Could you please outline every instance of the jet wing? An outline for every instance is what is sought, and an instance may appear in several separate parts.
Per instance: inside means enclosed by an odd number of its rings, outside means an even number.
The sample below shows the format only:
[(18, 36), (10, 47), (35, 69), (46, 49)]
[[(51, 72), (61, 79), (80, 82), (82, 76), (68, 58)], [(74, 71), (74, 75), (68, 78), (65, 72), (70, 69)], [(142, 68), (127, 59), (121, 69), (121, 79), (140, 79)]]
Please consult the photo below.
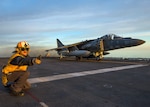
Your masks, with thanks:
[(46, 52), (54, 50), (58, 51), (66, 48), (69, 48), (80, 45), (90, 42), (92, 40), (87, 40), (85, 41), (84, 41), (72, 44), (68, 45), (65, 45), (57, 48), (53, 48), (48, 50), (45, 50)]

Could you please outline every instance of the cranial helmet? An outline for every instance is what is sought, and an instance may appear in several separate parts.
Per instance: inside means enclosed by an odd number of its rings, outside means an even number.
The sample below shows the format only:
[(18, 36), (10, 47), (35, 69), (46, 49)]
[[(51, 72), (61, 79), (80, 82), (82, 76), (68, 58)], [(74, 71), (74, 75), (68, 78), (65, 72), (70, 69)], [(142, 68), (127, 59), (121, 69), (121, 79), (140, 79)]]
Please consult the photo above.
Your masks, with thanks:
[(18, 43), (16, 48), (30, 48), (29, 44), (25, 41), (22, 41)]

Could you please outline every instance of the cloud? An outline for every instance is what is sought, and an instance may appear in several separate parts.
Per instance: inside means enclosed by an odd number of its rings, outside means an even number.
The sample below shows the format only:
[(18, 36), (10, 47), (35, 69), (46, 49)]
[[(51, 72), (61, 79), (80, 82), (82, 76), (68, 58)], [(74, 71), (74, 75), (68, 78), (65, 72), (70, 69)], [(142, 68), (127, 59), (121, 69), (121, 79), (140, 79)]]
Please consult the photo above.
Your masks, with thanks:
[[(11, 0), (2, 0), (0, 3), (0, 36), (1, 38), (0, 43), (2, 48), (7, 47), (14, 47), (18, 41), (25, 40), (29, 42), (36, 50), (36, 46), (39, 47), (41, 46), (50, 48), (56, 46), (56, 38), (62, 39), (66, 44), (74, 42), (78, 42), (87, 39), (93, 39), (104, 35), (108, 33), (114, 33), (118, 35), (132, 36), (137, 38), (138, 37), (145, 40), (150, 36), (149, 27), (150, 29), (150, 20), (149, 22), (150, 17), (149, 13), (150, 9), (149, 6), (150, 0), (127, 0), (125, 1), (115, 0), (112, 2), (108, 0), (103, 1), (99, 0), (65, 0), (61, 1), (55, 0), (47, 0), (49, 1), (41, 0), (17, 0), (15, 3)], [(44, 48), (38, 48), (42, 50)]]

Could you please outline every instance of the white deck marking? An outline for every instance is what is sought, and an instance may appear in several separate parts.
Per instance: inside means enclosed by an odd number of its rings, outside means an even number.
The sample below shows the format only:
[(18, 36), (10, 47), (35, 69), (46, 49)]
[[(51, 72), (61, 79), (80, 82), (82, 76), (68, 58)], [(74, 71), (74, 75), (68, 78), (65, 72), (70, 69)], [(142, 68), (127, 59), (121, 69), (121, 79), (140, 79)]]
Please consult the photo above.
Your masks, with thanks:
[(27, 80), (31, 83), (31, 84), (45, 82), (58, 80), (70, 78), (84, 76), (96, 74), (110, 72), (115, 71), (128, 69), (141, 67), (146, 66), (148, 65), (129, 65), (127, 66), (115, 67), (102, 69), (87, 71), (86, 71), (71, 73), (64, 74), (49, 76), (43, 77), (31, 78)]
[(47, 107), (49, 106), (44, 103), (44, 102), (40, 102), (40, 105), (43, 107)]

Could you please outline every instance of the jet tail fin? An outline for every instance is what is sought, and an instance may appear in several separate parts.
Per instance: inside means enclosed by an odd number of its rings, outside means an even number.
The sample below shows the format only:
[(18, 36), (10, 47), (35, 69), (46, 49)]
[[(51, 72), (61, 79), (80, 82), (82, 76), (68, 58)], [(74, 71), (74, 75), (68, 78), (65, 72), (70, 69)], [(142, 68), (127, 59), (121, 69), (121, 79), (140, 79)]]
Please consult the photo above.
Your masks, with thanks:
[(57, 47), (60, 47), (65, 45), (58, 39), (57, 40)]
[[(62, 49), (59, 50), (59, 51), (62, 50), (60, 51), (65, 50), (70, 51), (79, 50), (76, 45), (74, 46), (69, 46), (68, 48), (68, 45), (64, 45), (58, 38), (57, 41), (57, 47)], [(62, 46), (63, 48), (61, 48)]]

